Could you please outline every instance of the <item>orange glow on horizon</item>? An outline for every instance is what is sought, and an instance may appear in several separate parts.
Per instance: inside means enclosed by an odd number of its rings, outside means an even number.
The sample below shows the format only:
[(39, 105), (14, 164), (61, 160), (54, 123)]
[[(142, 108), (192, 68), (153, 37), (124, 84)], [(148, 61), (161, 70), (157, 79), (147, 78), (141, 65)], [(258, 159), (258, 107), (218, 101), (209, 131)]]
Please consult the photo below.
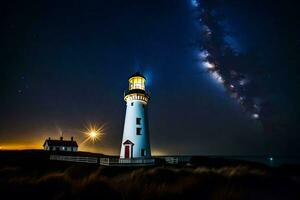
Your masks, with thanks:
[(42, 145), (38, 144), (40, 145), (36, 144), (24, 144), (13, 143), (9, 144), (1, 144), (0, 146), (0, 150), (19, 150), (34, 149), (42, 149)]
[[(34, 144), (14, 143), (10, 143), (8, 144), (1, 144), (0, 146), (0, 150), (30, 150), (32, 149), (37, 150), (41, 150), (43, 149), (42, 144), (44, 143)], [(79, 151), (83, 151), (88, 152), (105, 154), (106, 155), (118, 155), (118, 151), (116, 149), (105, 147), (94, 147), (84, 146), (80, 146), (79, 149)]]
[(154, 148), (151, 152), (152, 156), (161, 156), (168, 155), (168, 153), (167, 152), (160, 149), (156, 149)]

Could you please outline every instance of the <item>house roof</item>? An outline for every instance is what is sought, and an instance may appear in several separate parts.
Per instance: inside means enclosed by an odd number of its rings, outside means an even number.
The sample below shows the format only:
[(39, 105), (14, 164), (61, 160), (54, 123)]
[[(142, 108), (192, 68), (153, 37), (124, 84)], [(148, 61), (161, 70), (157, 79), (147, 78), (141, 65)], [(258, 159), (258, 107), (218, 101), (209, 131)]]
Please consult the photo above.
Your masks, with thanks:
[(56, 140), (49, 139), (45, 140), (45, 141), (43, 145), (44, 147), (47, 143), (48, 145), (49, 146), (57, 146), (72, 147), (78, 147), (78, 145), (76, 141), (68, 140)]

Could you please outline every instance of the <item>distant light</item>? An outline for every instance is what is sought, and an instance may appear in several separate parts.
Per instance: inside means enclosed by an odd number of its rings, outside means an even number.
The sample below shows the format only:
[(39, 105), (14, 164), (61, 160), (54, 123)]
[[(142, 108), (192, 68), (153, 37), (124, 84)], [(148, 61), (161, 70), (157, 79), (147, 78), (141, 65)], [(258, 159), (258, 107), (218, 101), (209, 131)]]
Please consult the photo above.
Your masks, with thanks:
[(104, 134), (104, 125), (103, 125), (99, 127), (96, 126), (98, 125), (91, 125), (91, 124), (86, 128), (86, 130), (81, 132), (86, 135), (87, 138), (80, 144), (86, 143), (84, 142), (91, 141), (93, 144), (96, 141), (101, 139)]
[(234, 89), (234, 85), (230, 84), (230, 88), (233, 89)]
[(273, 157), (270, 157), (269, 160), (272, 161), (273, 161)]
[(202, 63), (203, 67), (207, 68), (208, 69), (214, 69), (215, 67), (215, 65), (214, 64), (207, 61), (206, 61)]
[(100, 138), (100, 134), (101, 134), (100, 130), (92, 129), (90, 131), (89, 129), (87, 133), (88, 139), (89, 139), (93, 142), (94, 142)]
[(253, 115), (252, 113), (252, 117), (255, 119), (258, 119), (259, 118), (259, 114), (255, 113)]
[(91, 138), (96, 138), (98, 134), (96, 131), (91, 131), (89, 134)]

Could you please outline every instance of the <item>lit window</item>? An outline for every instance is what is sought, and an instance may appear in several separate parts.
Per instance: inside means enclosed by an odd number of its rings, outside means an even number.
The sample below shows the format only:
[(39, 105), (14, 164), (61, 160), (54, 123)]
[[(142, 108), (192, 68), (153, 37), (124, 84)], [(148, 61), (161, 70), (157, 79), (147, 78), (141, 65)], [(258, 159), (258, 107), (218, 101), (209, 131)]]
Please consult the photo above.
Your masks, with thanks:
[(136, 128), (136, 135), (141, 135), (141, 128)]
[(141, 124), (141, 118), (136, 118), (136, 124), (139, 125)]

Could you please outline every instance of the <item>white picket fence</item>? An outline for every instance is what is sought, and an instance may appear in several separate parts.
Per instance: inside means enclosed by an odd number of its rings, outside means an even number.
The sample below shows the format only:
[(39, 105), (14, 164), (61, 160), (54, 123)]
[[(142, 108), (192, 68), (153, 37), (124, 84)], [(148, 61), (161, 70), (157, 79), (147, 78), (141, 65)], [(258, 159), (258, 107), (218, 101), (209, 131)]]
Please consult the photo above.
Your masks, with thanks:
[(140, 158), (128, 159), (110, 158), (100, 158), (100, 165), (111, 166), (141, 166), (154, 165), (155, 161), (155, 159), (147, 158)]
[(50, 155), (50, 160), (67, 161), (72, 162), (89, 163), (98, 163), (98, 158), (96, 157), (89, 157), (73, 156), (56, 155)]
[[(92, 163), (96, 164), (99, 163), (100, 165), (109, 166), (143, 166), (154, 165), (155, 161), (155, 159), (149, 158), (139, 158), (129, 159), (109, 158), (105, 158), (89, 157), (75, 156), (55, 155), (50, 155), (50, 160), (63, 161), (73, 162), (88, 163)], [(100, 163), (99, 161), (100, 159)]]

